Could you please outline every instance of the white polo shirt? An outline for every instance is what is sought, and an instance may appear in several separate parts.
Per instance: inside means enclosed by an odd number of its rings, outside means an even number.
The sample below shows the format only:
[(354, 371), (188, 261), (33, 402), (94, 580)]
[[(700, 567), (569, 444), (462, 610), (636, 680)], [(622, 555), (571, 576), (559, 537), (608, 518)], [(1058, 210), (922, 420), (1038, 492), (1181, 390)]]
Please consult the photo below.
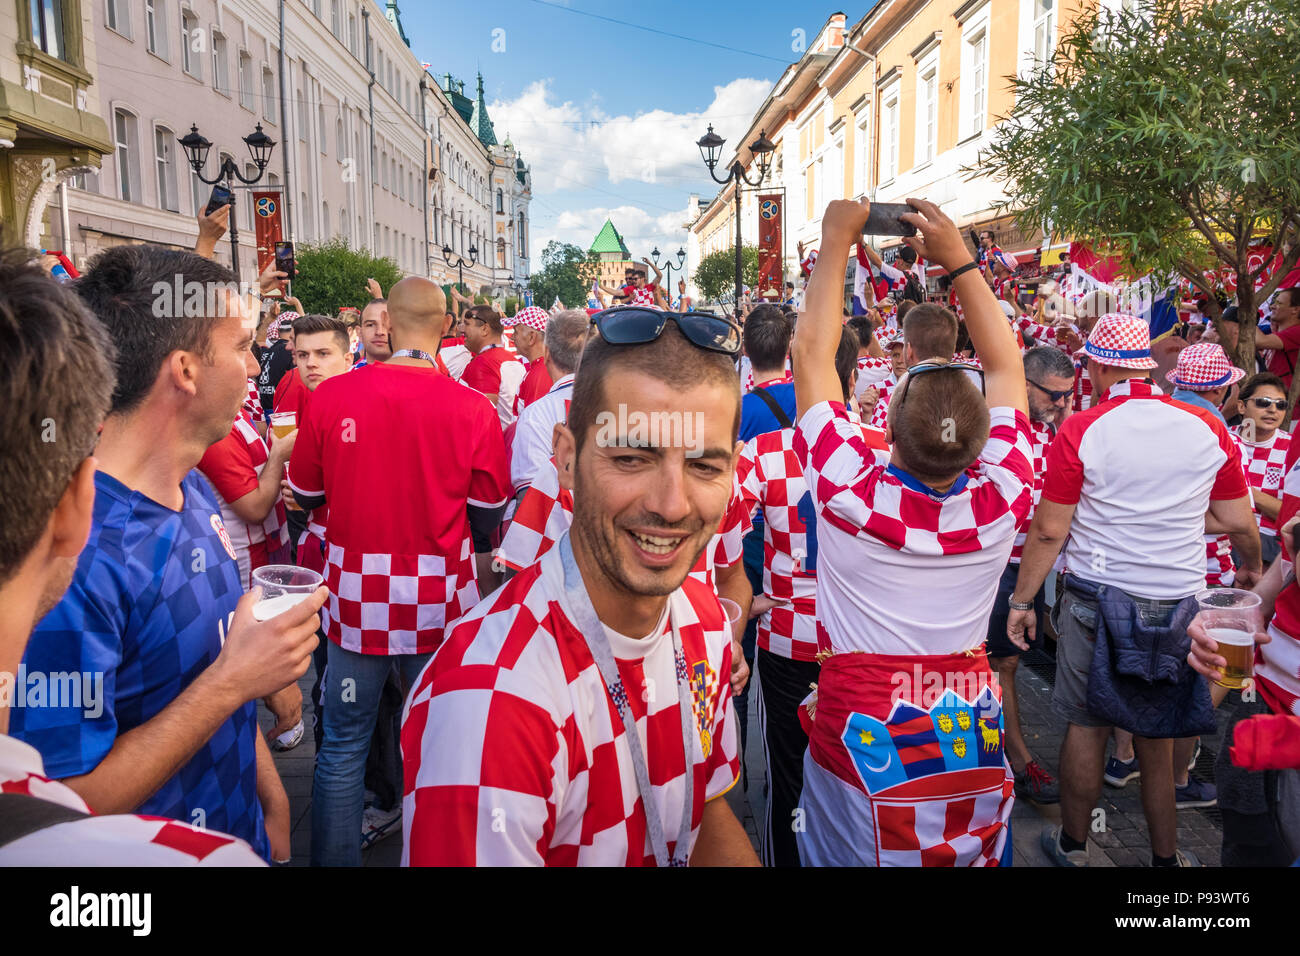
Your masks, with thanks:
[(1238, 449), (1225, 425), (1210, 413), (1166, 396), (1151, 381), (1134, 378), (1117, 383), (1086, 410), (1067, 417), (1048, 453), (1042, 499), (1076, 507), (1064, 552), (1066, 570), (1091, 582), (1110, 585), (1141, 597), (1164, 600), (1181, 599), (1205, 587), (1205, 517), (1211, 500), (1231, 500), (1248, 494)]
[(557, 380), (546, 394), (523, 410), (519, 415), (511, 450), (511, 480), (514, 493), (530, 485), (539, 469), (548, 464), (553, 452), (553, 438), (554, 426), (567, 420), (568, 408), (572, 399), (574, 374), (570, 373)]

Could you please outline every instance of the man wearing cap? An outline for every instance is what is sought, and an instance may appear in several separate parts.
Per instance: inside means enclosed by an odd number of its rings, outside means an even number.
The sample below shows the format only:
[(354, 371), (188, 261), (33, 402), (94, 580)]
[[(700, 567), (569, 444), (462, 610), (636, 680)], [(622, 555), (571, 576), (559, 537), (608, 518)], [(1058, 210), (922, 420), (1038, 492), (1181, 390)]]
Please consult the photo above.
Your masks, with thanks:
[(519, 387), (515, 402), (514, 412), (517, 417), (526, 406), (531, 404), (547, 393), (553, 384), (545, 359), (545, 347), (544, 338), (550, 316), (545, 310), (535, 306), (529, 306), (517, 312), (515, 316), (504, 320), (505, 325), (514, 329), (514, 344), (516, 352), (526, 362), (527, 372)]
[[(1050, 447), (1042, 496), (1027, 535), (1016, 586), (1009, 600), (1007, 637), (1022, 649), (1035, 632), (1034, 597), (1065, 544), (1065, 591), (1057, 602), (1058, 658), (1053, 707), (1069, 724), (1060, 757), (1061, 826), (1044, 828), (1041, 844), (1048, 858), (1059, 866), (1086, 866), (1091, 813), (1100, 794), (1109, 722), (1089, 712), (1087, 690), (1100, 609), (1097, 590), (1105, 585), (1108, 599), (1129, 600), (1149, 628), (1165, 628), (1183, 602), (1204, 587), (1203, 533), (1207, 530), (1227, 532), (1244, 559), (1238, 582), (1247, 588), (1260, 577), (1260, 545), (1239, 453), (1224, 423), (1204, 408), (1165, 397), (1148, 376), (1154, 363), (1147, 323), (1136, 316), (1113, 313), (1102, 316), (1090, 333), (1084, 352), (1097, 400), (1085, 411), (1067, 417)], [(1153, 866), (1199, 865), (1193, 854), (1177, 849), (1173, 740), (1133, 738), (1143, 780), (1143, 804), (1152, 846)]]

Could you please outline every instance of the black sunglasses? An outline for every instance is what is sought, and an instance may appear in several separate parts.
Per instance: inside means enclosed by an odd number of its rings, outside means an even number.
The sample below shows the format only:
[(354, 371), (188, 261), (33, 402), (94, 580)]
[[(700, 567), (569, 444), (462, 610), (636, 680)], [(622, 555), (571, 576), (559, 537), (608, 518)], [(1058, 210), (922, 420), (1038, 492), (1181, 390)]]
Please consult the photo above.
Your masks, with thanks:
[(901, 407), (913, 379), (923, 374), (937, 371), (952, 370), (959, 371), (975, 384), (983, 395), (984, 391), (984, 374), (982, 369), (972, 364), (956, 362), (926, 362), (908, 368), (902, 388), (890, 402), (891, 406)]
[(1263, 410), (1275, 408), (1279, 411), (1286, 411), (1288, 407), (1289, 403), (1287, 399), (1271, 399), (1263, 397), (1254, 397), (1250, 399), (1256, 408)]
[(674, 321), (685, 337), (697, 347), (731, 356), (738, 354), (741, 348), (741, 332), (738, 326), (725, 318), (710, 312), (677, 313), (637, 306), (608, 308), (592, 316), (592, 321), (603, 340), (612, 345), (635, 345), (653, 342), (661, 336), (669, 320)]
[(1027, 383), (1033, 386), (1048, 396), (1050, 400), (1054, 403), (1058, 402), (1069, 397), (1073, 394), (1073, 388), (1057, 391), (1048, 389), (1036, 382), (1027, 379)]

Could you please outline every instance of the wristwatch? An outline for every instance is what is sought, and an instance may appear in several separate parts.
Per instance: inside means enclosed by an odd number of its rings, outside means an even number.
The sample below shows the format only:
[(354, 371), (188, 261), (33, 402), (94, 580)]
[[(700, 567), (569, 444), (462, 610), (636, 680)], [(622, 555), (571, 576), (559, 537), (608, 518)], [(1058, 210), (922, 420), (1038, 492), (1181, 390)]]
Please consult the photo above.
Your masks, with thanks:
[(1011, 610), (1022, 611), (1028, 611), (1033, 610), (1035, 605), (1032, 601), (1028, 602), (1018, 602), (1014, 600), (1014, 594), (1008, 596), (1008, 605)]

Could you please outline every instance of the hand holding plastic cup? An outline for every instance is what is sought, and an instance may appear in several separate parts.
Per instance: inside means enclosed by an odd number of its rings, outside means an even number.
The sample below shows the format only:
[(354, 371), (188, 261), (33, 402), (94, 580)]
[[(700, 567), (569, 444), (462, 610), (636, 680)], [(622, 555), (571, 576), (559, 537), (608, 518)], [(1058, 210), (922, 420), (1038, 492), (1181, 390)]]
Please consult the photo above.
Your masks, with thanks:
[(1220, 686), (1236, 689), (1244, 688), (1252, 680), (1255, 640), (1254, 635), (1259, 630), (1260, 596), (1254, 592), (1231, 588), (1216, 588), (1199, 591), (1196, 598), (1207, 635), (1218, 644), (1218, 654), (1226, 661)]
[(729, 599), (720, 597), (719, 601), (727, 615), (729, 623), (734, 627), (739, 620), (741, 615), (741, 608), (737, 603)]
[(323, 577), (315, 571), (301, 567), (289, 565), (269, 565), (253, 570), (251, 583), (262, 588), (262, 598), (253, 607), (252, 612), (256, 621), (265, 621), (282, 613), (311, 596), (323, 583)]

